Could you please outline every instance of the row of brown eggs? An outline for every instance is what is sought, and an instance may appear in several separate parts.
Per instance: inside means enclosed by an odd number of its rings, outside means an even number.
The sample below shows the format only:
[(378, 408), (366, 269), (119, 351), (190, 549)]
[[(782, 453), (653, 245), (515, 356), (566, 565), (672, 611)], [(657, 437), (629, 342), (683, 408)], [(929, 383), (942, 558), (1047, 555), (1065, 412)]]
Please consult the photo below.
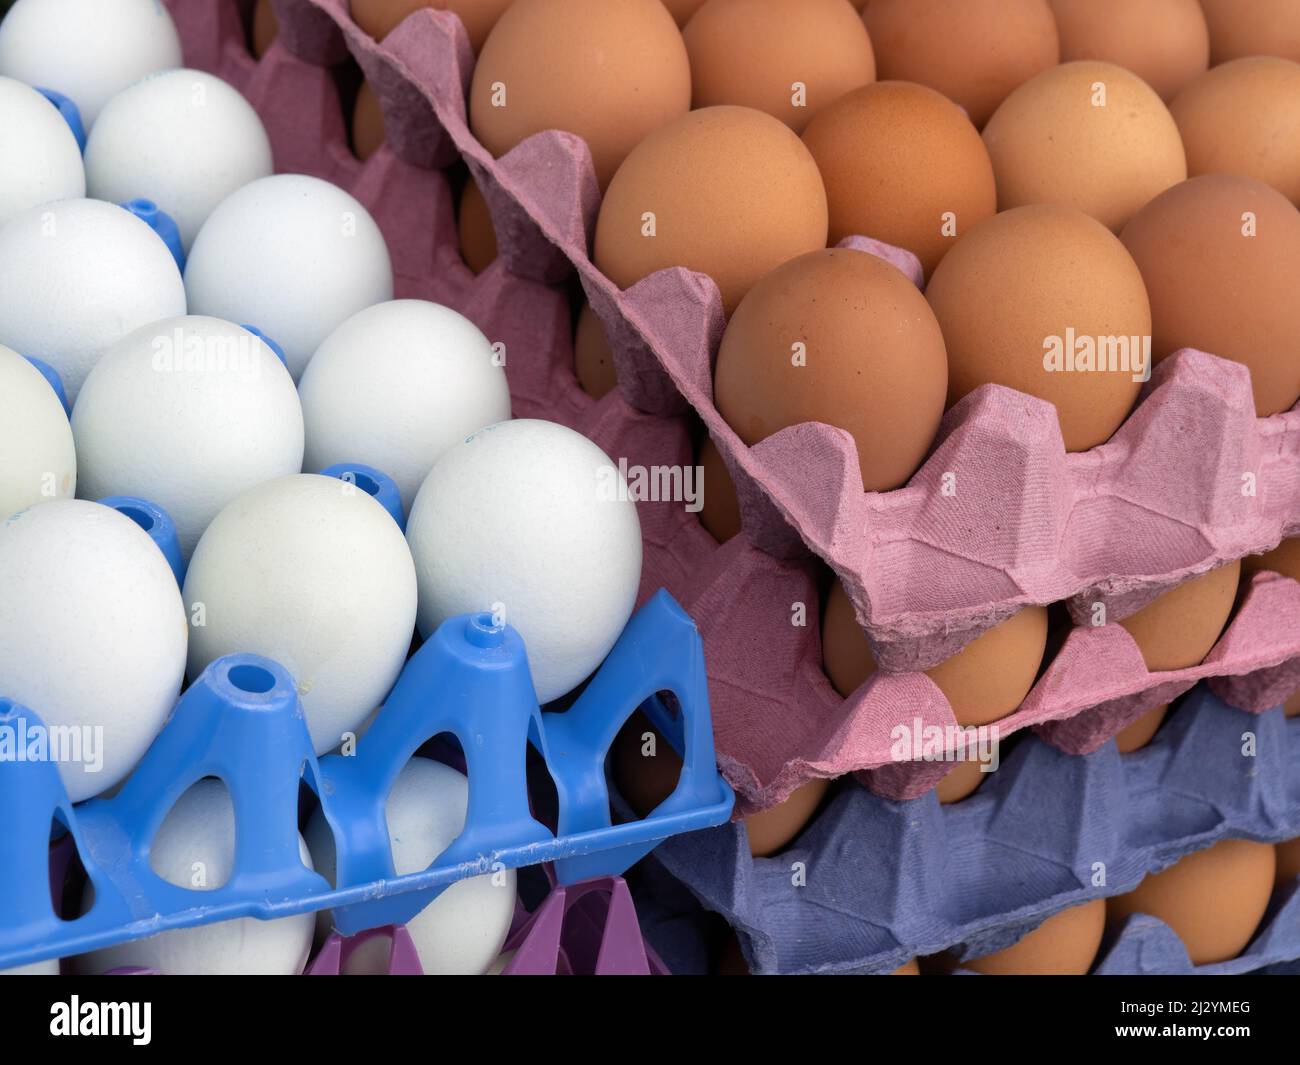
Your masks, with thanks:
[[(1167, 591), (1145, 607), (1119, 622), (1134, 639), (1150, 672), (1170, 671), (1199, 665), (1217, 641), (1232, 612), (1241, 578), (1266, 569), (1300, 581), (1300, 537), (1285, 542), (1272, 552), (1222, 566)], [(1023, 609), (926, 673), (948, 700), (958, 725), (971, 727), (990, 724), (1015, 712), (1041, 673), (1049, 644), (1049, 610), (1035, 606)], [(674, 788), (682, 765), (669, 745), (659, 740), (647, 748), (648, 723), (636, 716), (622, 730), (614, 748), (614, 776), (629, 803), (643, 815), (657, 806)], [(872, 652), (842, 585), (833, 582), (826, 600), (821, 629), (823, 667), (833, 687), (846, 698), (863, 684), (876, 669)], [(811, 820), (828, 791), (829, 781), (817, 777), (803, 784), (782, 803), (745, 819), (751, 853), (758, 857), (776, 854), (788, 845)], [(936, 787), (936, 796), (943, 805), (960, 801), (975, 791), (987, 773), (980, 761), (959, 761)], [(1151, 741), (1169, 709), (1164, 704), (1145, 713), (1115, 737), (1120, 753), (1131, 753)], [(1295, 692), (1285, 706), (1287, 716), (1300, 716), (1300, 693)]]
[[(1085, 975), (1093, 968), (1107, 930), (1116, 931), (1128, 917), (1139, 913), (1156, 917), (1169, 926), (1182, 942), (1193, 966), (1229, 961), (1244, 951), (1259, 928), (1274, 890), (1287, 889), (1300, 875), (1300, 838), (1274, 845), (1241, 839), (1226, 839), (1188, 855), (1158, 873), (1148, 875), (1129, 893), (1075, 905), (1051, 916), (1008, 948), (960, 963), (950, 952), (909, 961), (891, 975), (943, 975), (959, 967), (987, 975)], [(734, 937), (727, 938), (717, 969), (720, 975), (749, 974)]]

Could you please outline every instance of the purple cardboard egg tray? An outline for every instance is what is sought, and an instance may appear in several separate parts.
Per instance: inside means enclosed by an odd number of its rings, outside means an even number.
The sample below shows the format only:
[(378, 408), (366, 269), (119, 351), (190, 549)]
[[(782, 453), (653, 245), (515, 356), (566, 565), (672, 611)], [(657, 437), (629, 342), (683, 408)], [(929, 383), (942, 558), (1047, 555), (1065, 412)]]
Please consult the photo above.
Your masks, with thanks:
[[(705, 642), (720, 766), (737, 793), (737, 817), (771, 807), (809, 779), (857, 773), (870, 789), (891, 798), (912, 798), (932, 788), (947, 767), (892, 759), (890, 731), (898, 722), (954, 723), (939, 689), (920, 672), (1023, 604), (1065, 599), (1078, 625), (1016, 713), (998, 723), (1004, 737), (1029, 726), (1070, 754), (1093, 750), (1147, 710), (1205, 680), (1230, 705), (1263, 712), (1300, 686), (1300, 585), (1268, 575), (1255, 577), (1240, 611), (1204, 663), (1189, 670), (1151, 674), (1122, 626), (1088, 626), (1094, 602), (1103, 602), (1112, 623), (1175, 582), (1300, 532), (1300, 411), (1257, 420), (1244, 367), (1187, 349), (1158, 366), (1136, 410), (1108, 445), (1066, 456), (1050, 405), (996, 385), (977, 390), (946, 415), (931, 458), (907, 487), (884, 494), (860, 492), (855, 449), (845, 432), (814, 423), (793, 427), (750, 450), (739, 443), (712, 406), (709, 365), (723, 326), (713, 281), (685, 270), (662, 271), (620, 295), (585, 259), (598, 199), (584, 143), (555, 131), (531, 138), (499, 161), (491, 159), (466, 128), (464, 98), (472, 61), (460, 22), (444, 11), (418, 10), (378, 45), (352, 23), (345, 0), (276, 0), (282, 36), (259, 63), (247, 53), (239, 3), (170, 0), (190, 64), (220, 75), (245, 92), (268, 126), (278, 169), (315, 174), (349, 189), (374, 215), (392, 250), (399, 297), (427, 298), (453, 306), (504, 347), (515, 415), (554, 419), (582, 432), (631, 469), (686, 469), (695, 466), (695, 417), (702, 419), (734, 473), (746, 531), (720, 547), (680, 501), (638, 501), (645, 545), (641, 600), (665, 586), (692, 615)], [(825, 559), (844, 582), (884, 669), (845, 700), (831, 688), (821, 668), (819, 618)], [(562, 281), (575, 267), (613, 342), (621, 387), (598, 401), (580, 391), (572, 370), (572, 312)], [(492, 206), (502, 257), (475, 278), (457, 252), (452, 183), (436, 168), (465, 160)], [(389, 142), (364, 164), (351, 154), (333, 65), (355, 58), (383, 101)], [(914, 256), (862, 237), (845, 243), (889, 259), (919, 281)], [(937, 491), (946, 472), (957, 473), (956, 497)], [(800, 604), (806, 623), (791, 624)]]
[[(1111, 743), (1088, 755), (1068, 755), (1027, 736), (970, 798), (942, 807), (932, 794), (904, 802), (886, 800), (848, 782), (792, 845), (773, 858), (751, 858), (743, 824), (734, 823), (664, 844), (652, 855), (639, 897), (646, 936), (679, 973), (702, 972), (708, 965), (701, 909), (721, 915), (735, 928), (753, 973), (889, 973), (911, 958), (950, 950), (965, 960), (1008, 947), (1055, 912), (1099, 896), (1121, 894), (1184, 855), (1231, 836), (1275, 843), (1300, 836), (1300, 719), (1286, 719), (1279, 708), (1257, 716), (1232, 709), (1200, 687), (1171, 716), (1149, 746), (1122, 756)], [(1237, 959), (1194, 967), (1173, 930), (1154, 917), (1136, 914), (1106, 936), (1093, 973), (1245, 973), (1300, 957), (1300, 882), (1278, 887), (1255, 938)]]

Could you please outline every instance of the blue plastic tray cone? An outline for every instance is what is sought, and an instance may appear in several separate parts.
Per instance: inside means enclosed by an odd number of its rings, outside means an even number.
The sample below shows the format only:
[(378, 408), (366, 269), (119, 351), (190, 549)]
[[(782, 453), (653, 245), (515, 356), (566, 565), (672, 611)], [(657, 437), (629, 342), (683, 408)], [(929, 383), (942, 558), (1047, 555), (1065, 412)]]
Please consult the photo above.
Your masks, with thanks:
[(178, 533), (174, 521), (162, 507), (142, 498), (130, 496), (111, 496), (99, 500), (100, 504), (116, 510), (132, 520), (147, 533), (162, 553), (173, 573), (179, 586), (183, 587), (186, 567), (181, 550)]
[[(493, 851), (553, 841), (553, 834), (530, 815), (526, 782), (527, 735), (539, 712), (522, 639), (512, 627), (494, 625), (490, 615), (462, 615), (445, 621), (408, 663), (384, 706), (352, 756), (330, 755), (320, 761), (327, 817), (339, 843), (337, 885), (342, 888), (395, 876), (385, 817), (386, 798), (399, 773), (419, 747), (439, 733), (452, 733), (459, 740), (466, 759), (469, 790), (466, 829), (436, 861), (440, 867), (466, 861), (480, 861), (483, 873), (491, 871)], [(457, 878), (450, 868), (445, 881), (424, 889), (334, 910), (338, 930), (346, 935), (381, 924), (405, 924)]]

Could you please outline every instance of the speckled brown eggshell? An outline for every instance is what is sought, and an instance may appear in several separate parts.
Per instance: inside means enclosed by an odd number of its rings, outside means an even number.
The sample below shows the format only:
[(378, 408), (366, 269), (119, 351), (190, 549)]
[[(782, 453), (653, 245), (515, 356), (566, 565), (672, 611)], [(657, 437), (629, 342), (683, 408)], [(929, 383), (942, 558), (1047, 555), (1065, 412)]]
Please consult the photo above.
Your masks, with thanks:
[[(670, 795), (677, 785), (682, 767), (681, 759), (667, 742), (656, 734), (655, 754), (652, 758), (643, 753), (643, 734), (656, 731), (639, 715), (634, 715), (620, 732), (614, 743), (612, 754), (615, 780), (620, 792), (636, 812), (645, 817)], [(823, 778), (813, 778), (794, 790), (785, 801), (744, 819), (751, 853), (754, 857), (764, 857), (778, 852), (794, 839), (812, 818), (826, 793), (830, 782)]]
[(358, 25), (377, 40), (381, 40), (409, 15), (422, 8), (450, 10), (459, 16), (475, 52), (479, 51), (495, 23), (513, 0), (351, 0), (351, 12)]
[(804, 141), (817, 163), (826, 187), (830, 216), (829, 243), (834, 244), (851, 235), (865, 235), (910, 250), (919, 257), (927, 277), (954, 242), (996, 210), (997, 195), (992, 164), (979, 134), (960, 108), (937, 91), (912, 82), (890, 81), (875, 83), (853, 91), (822, 110), (804, 130)]
[(469, 101), (471, 128), (482, 144), (498, 158), (531, 135), (554, 128), (581, 136), (590, 150), (598, 182), (603, 190), (629, 152), (653, 131), (685, 114), (690, 109), (691, 85), (689, 62), (679, 29), (659, 0), (516, 0), (500, 18), (483, 47), (474, 72)]
[(1234, 561), (1173, 587), (1135, 613), (1119, 621), (1138, 645), (1148, 670), (1152, 672), (1176, 670), (1195, 666), (1203, 660), (1220, 636), (1232, 610), (1239, 582), (1241, 563)]
[(1105, 929), (1106, 911), (1105, 899), (1096, 899), (1067, 909), (1050, 917), (1010, 947), (983, 957), (962, 962), (962, 967), (987, 975), (1086, 975), (1093, 964)]
[(473, 178), (467, 180), (463, 188), (458, 210), (458, 230), (459, 246), (463, 259), (475, 274), (482, 273), (499, 256), (495, 231), (486, 200)]
[(1230, 960), (1240, 954), (1257, 930), (1273, 889), (1276, 869), (1276, 851), (1273, 845), (1238, 839), (1227, 839), (1188, 855), (1163, 871), (1146, 877), (1133, 892), (1108, 899), (1107, 920), (1115, 926), (1134, 913), (1150, 914), (1168, 924), (1182, 941), (1194, 966)]
[(1169, 106), (1185, 145), (1189, 174), (1232, 173), (1260, 179), (1300, 206), (1300, 63), (1274, 57), (1246, 57), (1215, 67), (1185, 87)]
[(919, 290), (900, 270), (876, 256), (845, 249), (823, 249), (783, 264), (752, 287), (733, 315), (722, 338), (715, 373), (715, 398), (720, 414), (747, 444), (753, 445), (787, 427), (815, 420), (847, 430), (856, 441), (865, 490), (878, 492), (903, 485), (922, 461), (939, 427), (947, 385), (946, 358), (939, 326)]
[(254, 9), (251, 32), (252, 51), (255, 57), (261, 58), (269, 49), (278, 35), (278, 19), (270, 0), (258, 0)]
[(575, 331), (574, 349), (575, 355), (575, 372), (580, 386), (589, 395), (599, 398), (613, 390), (617, 383), (613, 354), (603, 324), (588, 303), (584, 304), (579, 314)]
[(1150, 199), (1187, 177), (1187, 165), (1177, 125), (1157, 93), (1134, 73), (1114, 64), (1088, 60), (1072, 62), (1042, 72), (1013, 91), (990, 118), (982, 133), (996, 178), (999, 211), (1036, 203), (1051, 203), (1079, 209), (1116, 232)]
[(703, 485), (703, 495), (700, 517), (705, 529), (719, 542), (725, 542), (742, 530), (739, 502), (732, 479), (719, 450), (707, 433), (700, 446), (699, 463)]
[(1291, 408), (1300, 396), (1300, 249), (1300, 212), (1280, 193), (1254, 178), (1214, 173), (1191, 178), (1159, 195), (1132, 218), (1120, 236), (1141, 271), (1150, 300), (1154, 357), (1157, 362), (1182, 347), (1193, 347), (1245, 364), (1251, 371), (1257, 414), (1262, 418)]
[(650, 134), (631, 152), (611, 182), (600, 209), (594, 244), (594, 263), (623, 290), (658, 270), (679, 266), (707, 274), (717, 283), (727, 315), (760, 278), (789, 259), (826, 245), (827, 209), (825, 190), (814, 160), (796, 134), (778, 120), (754, 109), (723, 105), (692, 112)]
[(871, 0), (862, 13), (875, 50), (878, 79), (914, 81), (934, 88), (965, 108), (975, 126), (980, 128), (1006, 96), (1021, 83), (1059, 62), (1060, 52), (1056, 24), (1047, 0)]
[(1199, 0), (1049, 0), (1057, 22), (1063, 63), (1078, 60), (1102, 60), (1126, 68), (1140, 77), (1167, 101), (1209, 65), (1209, 36)]
[(383, 145), (386, 135), (381, 102), (369, 82), (363, 81), (359, 89), (352, 116), (352, 141), (354, 153), (363, 161), (368, 159)]
[(962, 760), (954, 763), (953, 768), (940, 781), (935, 788), (935, 793), (939, 802), (945, 805), (959, 802), (974, 793), (990, 773), (985, 772), (979, 760)]
[(1274, 55), (1300, 62), (1300, 5), (1293, 0), (1200, 0), (1208, 25), (1211, 50), (1211, 63), (1215, 65), (1246, 56), (1259, 55)]
[(982, 384), (998, 383), (1054, 403), (1067, 451), (1083, 451), (1106, 441), (1123, 422), (1138, 396), (1140, 384), (1127, 369), (1063, 372), (1046, 369), (1044, 358), (1047, 337), (1065, 338), (1072, 327), (1077, 337), (1143, 337), (1151, 334), (1151, 312), (1140, 272), (1123, 245), (1101, 223), (1077, 210), (1053, 205), (1032, 205), (994, 215), (958, 241), (938, 266), (925, 293), (943, 330), (949, 358), (949, 406)]
[[(950, 702), (957, 723), (963, 726), (988, 724), (1017, 710), (1033, 685), (1046, 648), (1049, 611), (1044, 607), (1030, 605), (982, 634), (955, 655), (925, 672)], [(847, 698), (877, 669), (867, 638), (856, 620), (851, 602), (838, 580), (831, 584), (824, 613), (821, 636), (824, 668), (835, 689)]]
[(798, 133), (825, 106), (852, 90), (875, 80), (875, 64), (870, 40), (862, 20), (845, 0), (710, 0), (692, 18), (683, 33), (691, 64), (694, 108), (730, 103), (759, 109), (778, 118)]
[[(1270, 571), (1300, 582), (1300, 536), (1282, 541), (1276, 549), (1261, 555), (1250, 556), (1241, 560), (1243, 583), (1247, 581), (1256, 573), (1262, 571)], [(1300, 716), (1300, 689), (1298, 689), (1284, 702), (1284, 712), (1287, 717)]]

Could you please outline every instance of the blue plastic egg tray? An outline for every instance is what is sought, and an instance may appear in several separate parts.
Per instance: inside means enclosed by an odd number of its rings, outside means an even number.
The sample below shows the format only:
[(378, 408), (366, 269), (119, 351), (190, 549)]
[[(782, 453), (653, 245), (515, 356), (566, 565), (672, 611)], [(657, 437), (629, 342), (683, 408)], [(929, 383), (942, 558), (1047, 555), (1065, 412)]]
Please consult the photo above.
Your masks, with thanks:
[[(501, 869), (552, 863), (560, 884), (622, 873), (667, 837), (727, 822), (735, 797), (717, 772), (701, 639), (688, 614), (662, 589), (633, 615), (607, 658), (576, 700), (563, 712), (543, 712), (538, 705), (522, 637), (486, 614), (451, 617), (411, 656), (381, 711), (350, 753), (315, 757), (294, 681), (279, 663), (253, 654), (229, 655), (212, 663), (181, 696), (159, 735), (116, 795), (72, 805), (52, 761), (0, 761), (0, 804), (10, 822), (0, 844), (0, 969), (77, 954), (165, 931), (244, 917), (271, 919), (328, 908), (341, 934), (408, 922), (453, 882)], [(450, 734), (458, 740), (468, 766), (469, 794), (465, 830), (424, 872), (395, 874), (385, 818), (386, 797), (403, 766), (429, 739)], [(222, 779), (232, 794), (237, 846), (231, 877), (215, 890), (198, 891), (173, 885), (152, 872), (149, 845), (169, 810), (188, 788), (206, 776)], [(648, 817), (612, 824), (605, 770), (606, 755), (620, 728), (638, 707), (684, 755), (684, 766), (676, 790)], [(95, 894), (93, 904), (82, 916), (63, 920), (50, 899), (51, 827), (70, 836)], [(304, 780), (315, 794), (336, 839), (337, 888), (301, 863), (298, 844), (300, 785)], [(174, 527), (165, 512), (142, 499), (119, 498), (103, 501), (135, 520), (158, 543), (180, 581), (183, 576)], [(559, 817), (554, 832), (530, 812), (526, 762), (529, 745), (539, 752), (557, 792)], [(28, 728), (41, 724), (38, 712), (0, 697), (0, 727)], [(344, 466), (336, 473), (382, 498), (389, 479), (366, 467)]]

